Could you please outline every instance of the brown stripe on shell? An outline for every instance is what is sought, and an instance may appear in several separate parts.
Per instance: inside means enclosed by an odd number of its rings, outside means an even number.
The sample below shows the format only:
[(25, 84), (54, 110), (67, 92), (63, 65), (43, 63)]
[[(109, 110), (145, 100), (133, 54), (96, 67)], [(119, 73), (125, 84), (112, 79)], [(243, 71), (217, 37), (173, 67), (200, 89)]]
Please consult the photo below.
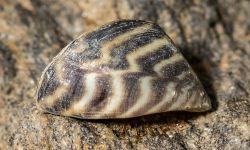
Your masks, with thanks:
[(158, 78), (154, 78), (150, 81), (152, 82), (151, 87), (151, 95), (150, 93), (151, 97), (150, 95), (149, 100), (145, 105), (142, 105), (140, 109), (136, 111), (131, 114), (133, 116), (140, 116), (145, 114), (153, 107), (160, 102), (161, 102), (162, 98), (165, 93), (166, 89), (166, 84), (167, 86), (168, 81), (164, 80), (163, 78), (157, 79)]
[[(57, 114), (62, 112), (70, 108), (73, 103), (81, 98), (84, 92), (84, 76), (85, 72), (76, 66), (69, 64), (71, 63), (67, 63), (62, 67), (64, 68), (64, 72), (60, 72), (63, 73), (64, 82), (68, 82), (69, 85), (66, 93), (65, 93), (56, 99), (52, 107), (50, 107), (54, 109), (53, 110), (49, 110)], [(65, 83), (60, 83), (63, 84)]]
[(142, 71), (144, 71), (150, 73), (155, 73), (153, 69), (154, 65), (155, 65), (161, 61), (162, 60), (170, 58), (174, 53), (174, 52), (171, 47), (170, 47), (167, 45), (164, 46), (146, 55), (144, 55), (144, 56), (137, 59), (137, 63), (141, 65)]
[(197, 102), (196, 103), (196, 99), (198, 94), (198, 92), (193, 90), (192, 91), (189, 96), (187, 101), (186, 102), (185, 107), (183, 108), (189, 109), (191, 105), (192, 106), (195, 106)]
[[(164, 95), (160, 98), (159, 103), (160, 103), (166, 98), (163, 96), (167, 96), (172, 92), (174, 92), (169, 100), (169, 101), (164, 102), (164, 104), (160, 106), (157, 112), (157, 113), (162, 112), (167, 112), (171, 106), (177, 102), (178, 102), (178, 98), (184, 93), (182, 92), (187, 92), (182, 90), (182, 89), (190, 85), (190, 79), (192, 78), (192, 74), (189, 74), (189, 73), (183, 78), (185, 79), (180, 80), (176, 77), (171, 78), (167, 77), (164, 79), (163, 80), (167, 81), (164, 88), (165, 92), (164, 90), (165, 95), (163, 94)], [(168, 87), (170, 86), (171, 83), (173, 86), (173, 87), (172, 91), (169, 91)], [(191, 88), (187, 91), (192, 91), (194, 87), (194, 83)], [(185, 101), (179, 106), (180, 108), (183, 104), (184, 106)], [(147, 114), (151, 114), (152, 112), (151, 113), (147, 112), (144, 113)], [(155, 102), (155, 106), (157, 105)], [(154, 107), (153, 105), (152, 107)]]
[(127, 54), (128, 54), (135, 51), (139, 48), (147, 44), (149, 44), (156, 39), (162, 38), (166, 35), (165, 34), (154, 30), (148, 30), (147, 32), (136, 35), (130, 38), (126, 41), (120, 45), (112, 49), (111, 56), (113, 58), (110, 63), (110, 68), (119, 69), (127, 69), (129, 65), (126, 59)]
[(188, 71), (190, 68), (187, 62), (185, 61), (187, 60), (182, 59), (184, 60), (181, 60), (177, 62), (172, 63), (162, 67), (161, 71), (163, 76), (164, 77), (168, 78), (172, 78), (177, 76), (184, 72)]
[(164, 112), (168, 111), (168, 107), (170, 106), (172, 101), (178, 96), (176, 92), (175, 91), (175, 87), (176, 85), (174, 81), (165, 80), (165, 83), (161, 94), (163, 95), (158, 99), (157, 103), (156, 103), (150, 107), (147, 111), (144, 112), (144, 114), (152, 114), (157, 113)]
[(191, 83), (193, 83), (195, 78), (194, 78), (193, 74), (189, 73), (187, 74), (183, 77), (184, 78), (177, 80), (179, 79), (175, 79), (178, 81), (176, 81), (177, 85), (176, 87), (177, 89), (177, 93), (179, 88), (180, 89), (184, 86), (186, 86), (190, 84)]
[(53, 65), (50, 65), (44, 74), (39, 90), (37, 92), (37, 100), (38, 102), (43, 99), (43, 98), (47, 96), (52, 95), (59, 86), (60, 85), (60, 81), (57, 80), (56, 73), (55, 69)]
[(112, 118), (119, 114), (120, 114), (119, 107), (123, 102), (124, 92), (124, 81), (122, 76), (115, 74), (110, 74), (111, 80), (110, 86), (112, 89), (110, 90), (111, 92), (107, 99), (107, 103), (100, 111), (99, 109), (99, 114), (91, 117), (93, 118)]
[[(172, 106), (177, 104), (178, 103), (179, 103), (178, 108), (182, 108), (186, 103), (186, 102), (190, 96), (191, 92), (194, 91), (195, 91), (195, 87), (196, 83), (194, 83), (192, 77), (193, 79), (193, 75), (191, 74), (187, 74), (184, 78), (178, 81), (175, 89), (176, 93), (177, 94), (175, 98), (172, 99), (171, 103), (170, 103), (165, 107), (161, 107), (163, 108), (162, 110), (163, 112), (163, 109), (167, 109), (165, 110), (171, 109)], [(187, 93), (186, 97), (184, 99), (180, 99), (180, 97), (181, 97), (186, 93)], [(183, 102), (180, 102), (181, 101)]]
[(136, 99), (134, 104), (129, 108), (128, 107), (127, 111), (118, 116), (118, 118), (125, 118), (132, 115), (139, 110), (142, 109), (142, 106), (146, 105), (150, 99), (152, 95), (152, 91), (151, 93), (152, 87), (152, 81), (153, 77), (151, 76), (142, 76), (144, 77), (140, 77), (138, 81), (138, 85), (140, 89), (139, 95), (138, 95), (137, 99)]
[(96, 78), (96, 88), (94, 96), (90, 102), (86, 107), (86, 109), (82, 112), (81, 116), (84, 118), (91, 117), (92, 116), (98, 115), (103, 112), (99, 112), (106, 106), (108, 101), (107, 99), (112, 95), (111, 78), (109, 75), (98, 75)]
[(139, 79), (145, 75), (140, 72), (135, 72), (131, 73), (127, 73), (123, 74), (124, 86), (125, 87), (123, 101), (122, 105), (119, 106), (119, 111), (121, 113), (116, 115), (118, 116), (124, 113), (130, 109), (136, 102), (140, 94), (141, 90), (139, 86)]
[[(195, 84), (191, 83), (189, 85), (181, 87), (183, 88), (178, 92), (178, 96), (175, 100), (171, 105), (169, 108), (170, 112), (172, 110), (185, 110), (185, 106), (190, 99), (190, 95), (191, 96), (193, 92), (197, 92), (194, 90), (194, 85)], [(175, 107), (172, 106), (175, 105)]]
[[(78, 100), (81, 96), (80, 92), (81, 93), (83, 93), (83, 83), (81, 79), (79, 78), (75, 78), (79, 80), (80, 81), (76, 82), (69, 87), (68, 86), (67, 93), (64, 93), (61, 97), (57, 98), (56, 99), (53, 105), (53, 106), (45, 107), (46, 110), (55, 114), (59, 114), (66, 110), (70, 108), (74, 101)], [(79, 94), (74, 94), (77, 93)]]

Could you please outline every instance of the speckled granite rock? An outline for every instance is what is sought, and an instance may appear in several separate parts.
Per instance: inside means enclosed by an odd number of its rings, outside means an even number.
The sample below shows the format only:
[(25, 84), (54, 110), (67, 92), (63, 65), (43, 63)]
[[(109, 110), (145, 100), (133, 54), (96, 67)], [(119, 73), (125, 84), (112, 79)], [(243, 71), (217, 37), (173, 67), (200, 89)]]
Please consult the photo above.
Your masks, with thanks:
[[(90, 149), (227, 149), (250, 149), (250, 35), (250, 2), (246, 0), (217, 0), (205, 1), (200, 0), (186, 1), (162, 0), (107, 0), (103, 1), (97, 0), (74, 0), (70, 1), (56, 0), (0, 0), (0, 107), (0, 149)], [(182, 51), (198, 75), (212, 99), (214, 109), (207, 113), (169, 113), (125, 120), (107, 120), (97, 121), (79, 120), (40, 113), (36, 108), (34, 98), (37, 82), (45, 66), (59, 51), (63, 47), (73, 39), (82, 33), (112, 20), (134, 18), (154, 21), (161, 25)]]

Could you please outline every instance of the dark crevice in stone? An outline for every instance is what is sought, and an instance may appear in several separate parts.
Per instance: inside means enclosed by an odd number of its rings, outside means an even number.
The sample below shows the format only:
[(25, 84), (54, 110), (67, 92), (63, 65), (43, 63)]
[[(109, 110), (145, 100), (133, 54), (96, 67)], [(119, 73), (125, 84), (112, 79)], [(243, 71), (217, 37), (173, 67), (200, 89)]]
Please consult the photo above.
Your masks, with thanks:
[(178, 27), (179, 31), (180, 29), (180, 34), (183, 44), (184, 48), (187, 44), (187, 38), (186, 38), (183, 26), (181, 22), (177, 16), (177, 15), (173, 9), (165, 5), (167, 9), (170, 13), (172, 17), (172, 18), (176, 23)]
[(218, 1), (219, 0), (215, 0), (213, 1), (209, 1), (212, 3), (209, 3), (213, 5), (211, 6), (214, 6), (218, 19), (218, 20), (222, 25), (226, 34), (233, 40), (233, 36), (232, 35), (234, 31), (233, 28), (233, 22), (232, 24), (231, 20), (227, 19), (229, 18), (226, 8), (225, 10)]
[(159, 19), (157, 11), (158, 8), (156, 4), (157, 4), (157, 1), (153, 0), (150, 0), (149, 3), (150, 6), (151, 4), (152, 8), (151, 13), (152, 17), (151, 18), (153, 19), (150, 19), (154, 22), (157, 22)]
[[(188, 149), (187, 147), (189, 147), (185, 145), (182, 135), (178, 133), (176, 133), (173, 139), (173, 141), (178, 141), (178, 145), (179, 144), (181, 149), (185, 150), (189, 150)], [(173, 149), (174, 149), (174, 148), (173, 147)]]
[[(150, 21), (155, 22), (157, 22), (158, 18), (157, 9), (157, 7), (155, 7), (155, 3), (154, 0), (146, 0), (148, 1), (140, 0), (136, 1), (132, 0), (128, 0), (128, 2), (131, 8), (136, 12), (134, 16), (135, 19), (141, 19)], [(147, 7), (150, 6), (152, 7)], [(134, 10), (137, 9), (139, 10)]]
[(229, 16), (228, 11), (218, 0), (213, 0), (215, 1), (208, 1), (208, 5), (214, 8), (215, 11), (217, 16), (217, 20), (210, 22), (210, 26), (215, 26), (215, 24), (220, 23), (223, 27), (225, 33), (230, 40), (230, 43), (229, 43), (233, 50), (234, 48), (235, 52), (237, 50), (239, 50), (250, 57), (250, 53), (245, 49), (240, 46), (237, 41), (237, 40), (234, 39), (233, 34), (234, 33), (234, 29), (233, 25), (234, 25), (233, 21), (232, 16)]
[[(33, 44), (32, 47), (34, 55), (37, 55), (41, 53), (44, 48), (41, 44), (42, 43), (46, 45), (54, 45), (52, 44), (57, 43), (62, 47), (64, 46), (73, 38), (68, 35), (64, 33), (60, 25), (56, 20), (54, 16), (52, 15), (50, 5), (45, 3), (45, 2), (38, 0), (34, 1), (32, 1), (32, 4), (35, 10), (40, 10), (38, 11), (32, 11), (28, 10), (21, 5), (19, 4), (16, 5), (16, 9), (20, 18), (21, 21), (27, 26), (35, 29), (32, 29), (31, 34), (34, 34)], [(59, 49), (54, 53), (58, 53), (60, 49)], [(47, 36), (49, 37), (45, 37), (45, 32)]]
[(16, 65), (16, 61), (12, 54), (10, 49), (7, 47), (0, 41), (0, 67), (4, 68), (3, 69), (4, 74), (4, 78), (8, 78), (9, 80), (14, 78), (16, 76), (17, 72), (16, 66), (14, 65)]

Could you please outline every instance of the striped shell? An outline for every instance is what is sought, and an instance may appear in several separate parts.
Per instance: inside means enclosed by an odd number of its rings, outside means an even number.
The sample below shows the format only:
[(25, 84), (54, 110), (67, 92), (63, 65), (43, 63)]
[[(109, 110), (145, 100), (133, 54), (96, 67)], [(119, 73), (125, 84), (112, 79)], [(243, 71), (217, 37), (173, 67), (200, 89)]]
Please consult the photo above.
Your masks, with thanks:
[(94, 31), (84, 34), (66, 46), (52, 61), (46, 68), (42, 75), (37, 92), (37, 105), (43, 111), (58, 115), (87, 119), (129, 118), (151, 114), (172, 111), (186, 111), (197, 112), (210, 110), (211, 106), (210, 101), (200, 82), (183, 56), (176, 48), (171, 40), (159, 26), (153, 23), (139, 20), (122, 20), (105, 25)]

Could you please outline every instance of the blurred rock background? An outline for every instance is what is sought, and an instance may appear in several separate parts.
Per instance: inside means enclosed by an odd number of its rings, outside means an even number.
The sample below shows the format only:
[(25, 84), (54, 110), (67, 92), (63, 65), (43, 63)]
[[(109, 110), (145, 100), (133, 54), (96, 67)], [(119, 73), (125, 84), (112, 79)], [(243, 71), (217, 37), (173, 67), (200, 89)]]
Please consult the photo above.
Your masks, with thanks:
[[(13, 149), (107, 149), (136, 149), (140, 150), (149, 149), (236, 149), (250, 149), (250, 23), (250, 1), (244, 0), (121, 0), (0, 0), (0, 150)], [(58, 52), (72, 40), (82, 33), (116, 19), (137, 19), (150, 20), (159, 24), (173, 40), (188, 60), (201, 80), (212, 100), (213, 108), (209, 113), (186, 113), (181, 112), (160, 114), (125, 120), (110, 120), (92, 121), (61, 117), (48, 114), (42, 114), (36, 108), (34, 97), (37, 83), (44, 68)]]

